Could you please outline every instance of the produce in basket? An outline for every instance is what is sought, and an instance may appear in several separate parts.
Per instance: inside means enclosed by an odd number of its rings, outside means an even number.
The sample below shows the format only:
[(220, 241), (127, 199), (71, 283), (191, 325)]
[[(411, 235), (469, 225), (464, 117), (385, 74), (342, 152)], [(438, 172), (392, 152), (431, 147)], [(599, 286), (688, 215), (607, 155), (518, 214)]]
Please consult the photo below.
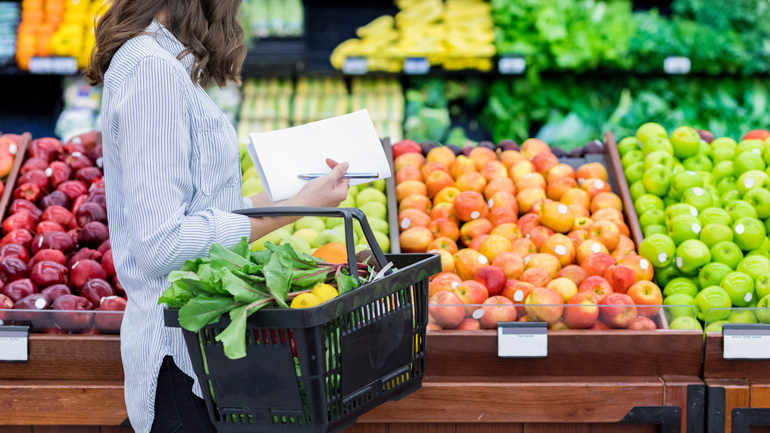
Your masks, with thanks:
[[(41, 309), (61, 310), (74, 305), (79, 310), (100, 309), (101, 297), (114, 295), (119, 284), (115, 276), (109, 244), (103, 175), (101, 168), (101, 146), (90, 143), (89, 147), (74, 143), (63, 144), (55, 138), (41, 138), (32, 141), (27, 148), (27, 159), (23, 165), (13, 193), (14, 198), (8, 209), (8, 216), (3, 222), (3, 237), (0, 241), (0, 256), (4, 257), (0, 265), (0, 276), (12, 300), (20, 307), (39, 304)], [(86, 312), (73, 315), (58, 313), (51, 315), (51, 321), (44, 332), (98, 332), (92, 328), (95, 313)], [(34, 304), (24, 300), (41, 292), (50, 302)], [(115, 332), (119, 329), (120, 315), (114, 313), (111, 317), (110, 331)], [(112, 302), (109, 311), (121, 311), (125, 309), (125, 303)], [(74, 296), (68, 301), (54, 302), (64, 296)], [(44, 318), (29, 316), (35, 320)], [(105, 263), (103, 256), (110, 258)], [(87, 304), (78, 300), (85, 299)]]
[[(739, 143), (730, 137), (713, 138), (709, 131), (700, 131), (687, 126), (678, 127), (669, 135), (663, 127), (652, 122), (640, 126), (635, 136), (623, 139), (619, 145), (627, 180), (645, 239), (640, 246), (640, 254), (648, 259), (655, 268), (656, 281), (664, 288), (665, 301), (694, 305), (698, 311), (670, 309), (671, 321), (694, 315), (707, 325), (707, 330), (719, 330), (722, 323), (770, 323), (768, 314), (757, 314), (753, 311), (733, 312), (725, 308), (769, 306), (770, 300), (770, 240), (766, 234), (770, 223), (770, 171), (766, 170), (770, 160), (770, 132), (762, 130), (750, 131)], [(693, 326), (698, 321), (686, 321)]]
[[(245, 348), (246, 318), (264, 307), (283, 308), (303, 308), (316, 306), (337, 296), (332, 291), (343, 295), (359, 286), (347, 263), (330, 263), (298, 251), (290, 244), (277, 245), (267, 242), (263, 251), (253, 252), (245, 239), (229, 249), (215, 243), (210, 249), (209, 257), (187, 261), (179, 271), (172, 272), (168, 278), (171, 285), (163, 294), (158, 302), (179, 309), (179, 324), (189, 331), (197, 332), (208, 324), (218, 322), (222, 314), (228, 313), (232, 322), (215, 340), (223, 342), (225, 355), (234, 360), (246, 356)], [(357, 269), (353, 270), (364, 283), (373, 280), (377, 274), (368, 260), (362, 263), (357, 261)]]
[[(606, 169), (599, 163), (584, 164), (576, 170), (555, 155), (546, 143), (530, 138), (520, 148), (510, 140), (497, 145), (481, 145), (458, 155), (447, 146), (434, 147), (423, 157), (420, 147), (397, 144), (398, 154), (395, 161), (401, 247), (404, 252), (416, 253), (435, 252), (441, 255), (444, 272), (431, 280), (431, 329), (464, 329), (495, 328), (498, 321), (546, 321), (552, 330), (589, 328), (597, 324), (621, 329), (640, 329), (638, 317), (651, 316), (655, 321), (659, 308), (641, 306), (661, 304), (660, 288), (649, 282), (653, 274), (646, 260), (640, 261), (623, 218), (621, 199), (610, 190)], [(624, 296), (619, 300), (630, 303), (624, 320), (599, 315), (599, 307), (612, 292)], [(593, 142), (582, 151), (601, 154), (605, 145)], [(601, 311), (613, 311), (620, 307), (609, 306), (616, 297), (608, 299)], [(581, 314), (592, 306), (594, 313)], [(483, 312), (479, 318), (474, 315), (478, 309)], [(482, 308), (469, 305), (485, 304)]]

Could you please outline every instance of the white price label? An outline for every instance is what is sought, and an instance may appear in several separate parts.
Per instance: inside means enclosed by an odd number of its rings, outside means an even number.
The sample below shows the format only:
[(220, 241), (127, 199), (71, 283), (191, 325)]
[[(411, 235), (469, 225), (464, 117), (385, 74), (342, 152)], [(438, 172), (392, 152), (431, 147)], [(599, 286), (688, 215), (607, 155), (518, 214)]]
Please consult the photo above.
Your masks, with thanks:
[(342, 68), (342, 73), (350, 75), (364, 75), (368, 73), (368, 63), (366, 57), (349, 57), (345, 59)]
[(0, 362), (28, 362), (29, 353), (28, 344), (29, 328), (26, 326), (0, 326)]
[(403, 72), (408, 75), (423, 75), (427, 74), (430, 70), (430, 64), (427, 58), (421, 57), (410, 57), (405, 59), (403, 66)]
[(526, 70), (526, 61), (521, 57), (504, 57), (499, 60), (498, 67), (500, 73), (508, 75), (521, 74)]
[(70, 75), (74, 74), (78, 71), (76, 58), (72, 57), (34, 57), (29, 60), (29, 70), (31, 74)]
[(691, 67), (691, 61), (688, 57), (683, 57), (669, 56), (664, 61), (664, 71), (668, 74), (675, 74), (680, 75), (689, 74)]
[(502, 322), (498, 324), (498, 356), (502, 358), (542, 358), (547, 357), (548, 352), (547, 335), (547, 324), (544, 322)]
[(723, 324), (723, 358), (734, 360), (770, 360), (770, 325), (760, 324)]

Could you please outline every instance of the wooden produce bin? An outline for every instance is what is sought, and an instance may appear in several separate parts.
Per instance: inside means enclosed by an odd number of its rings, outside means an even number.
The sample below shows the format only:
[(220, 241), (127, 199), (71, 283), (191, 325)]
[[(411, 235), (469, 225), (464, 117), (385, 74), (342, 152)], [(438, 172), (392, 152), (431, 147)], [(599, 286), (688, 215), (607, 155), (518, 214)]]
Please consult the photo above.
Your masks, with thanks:
[[(124, 377), (120, 351), (120, 337), (116, 335), (59, 335), (30, 333), (29, 338), (29, 363), (3, 363), (0, 367), (0, 405), (3, 409), (3, 414), (0, 418), (0, 433), (57, 433), (61, 432), (96, 433), (129, 433), (133, 429), (119, 427), (127, 418), (124, 396)], [(26, 133), (18, 150), (18, 156), (8, 177), (0, 204), (0, 217), (5, 218), (7, 208), (12, 201), (12, 194), (32, 136)]]
[(761, 432), (770, 433), (770, 360), (725, 360), (723, 356), (723, 336), (721, 332), (707, 332), (705, 338), (703, 378), (707, 386), (707, 409), (706, 428), (708, 433), (757, 433)]
[[(362, 416), (350, 432), (370, 433), (401, 432), (653, 432), (703, 431), (705, 385), (701, 379), (703, 336), (701, 332), (661, 329), (652, 331), (594, 330), (548, 331), (548, 357), (543, 359), (507, 359), (497, 357), (497, 330), (460, 331), (456, 330), (428, 331), (426, 353), (426, 376), (421, 389), (402, 401), (387, 403)], [(605, 138), (605, 152), (580, 158), (559, 160), (577, 167), (587, 162), (599, 162), (606, 166), (611, 189), (623, 199), (626, 219), (632, 238), (638, 247), (641, 234), (621, 166), (614, 137), (608, 133)], [(390, 215), (397, 215), (397, 209), (390, 209)]]

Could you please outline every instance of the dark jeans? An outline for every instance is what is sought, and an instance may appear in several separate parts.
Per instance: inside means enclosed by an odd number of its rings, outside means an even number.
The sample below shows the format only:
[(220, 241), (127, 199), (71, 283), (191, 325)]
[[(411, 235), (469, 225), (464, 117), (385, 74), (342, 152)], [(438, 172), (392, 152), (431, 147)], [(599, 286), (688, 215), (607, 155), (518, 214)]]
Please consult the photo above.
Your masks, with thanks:
[(215, 433), (216, 429), (211, 423), (204, 400), (196, 396), (192, 391), (194, 381), (176, 366), (171, 356), (165, 356), (159, 372), (155, 403), (155, 415), (152, 427), (151, 433)]

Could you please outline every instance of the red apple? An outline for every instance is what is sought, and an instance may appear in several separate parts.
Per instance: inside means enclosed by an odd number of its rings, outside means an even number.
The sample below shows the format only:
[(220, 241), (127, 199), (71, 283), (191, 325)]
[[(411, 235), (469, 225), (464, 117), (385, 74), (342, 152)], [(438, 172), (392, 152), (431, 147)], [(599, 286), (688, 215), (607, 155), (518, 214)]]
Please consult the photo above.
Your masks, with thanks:
[(515, 306), (510, 300), (502, 296), (494, 296), (484, 301), (484, 305), (482, 308), (483, 314), (480, 320), (482, 327), (489, 329), (497, 328), (499, 322), (511, 322), (516, 321), (517, 313)]
[(654, 321), (647, 317), (638, 317), (636, 322), (627, 328), (630, 330), (656, 330), (657, 326)]
[(429, 315), (441, 328), (452, 329), (458, 326), (465, 319), (465, 310), (462, 306), (463, 303), (458, 296), (451, 292), (442, 291), (430, 298), (429, 305)]
[(590, 276), (580, 285), (578, 291), (581, 292), (590, 292), (594, 293), (600, 302), (604, 297), (613, 292), (612, 286), (607, 282), (607, 280), (600, 276)]
[(633, 324), (637, 319), (637, 308), (630, 296), (623, 294), (615, 293), (611, 293), (600, 300), (600, 315), (602, 319), (610, 328), (621, 329), (627, 328)]
[[(483, 285), (488, 290), (488, 296), (496, 296), (502, 293), (504, 287), (507, 280), (505, 272), (502, 268), (495, 266), (484, 266), (476, 274), (474, 278), (475, 281)], [(112, 256), (110, 252), (110, 260), (112, 260)], [(113, 271), (114, 273), (114, 266)]]
[[(85, 259), (75, 263), (70, 268), (70, 282), (71, 286), (81, 291), (88, 281), (92, 279), (106, 280), (107, 274), (103, 267), (96, 261)], [(99, 303), (97, 298), (97, 301), (92, 303), (97, 304)]]
[(574, 329), (584, 329), (589, 327), (597, 321), (599, 314), (599, 310), (595, 295), (591, 292), (580, 292), (569, 299), (566, 304), (563, 316), (564, 321), (569, 328)]
[(626, 265), (620, 264), (610, 266), (606, 269), (603, 276), (612, 287), (614, 292), (617, 293), (625, 294), (632, 285), (638, 281), (634, 269)]
[(636, 283), (629, 288), (627, 294), (638, 307), (638, 315), (645, 317), (654, 317), (660, 310), (660, 306), (663, 302), (662, 293), (658, 286), (651, 282), (643, 280)]

